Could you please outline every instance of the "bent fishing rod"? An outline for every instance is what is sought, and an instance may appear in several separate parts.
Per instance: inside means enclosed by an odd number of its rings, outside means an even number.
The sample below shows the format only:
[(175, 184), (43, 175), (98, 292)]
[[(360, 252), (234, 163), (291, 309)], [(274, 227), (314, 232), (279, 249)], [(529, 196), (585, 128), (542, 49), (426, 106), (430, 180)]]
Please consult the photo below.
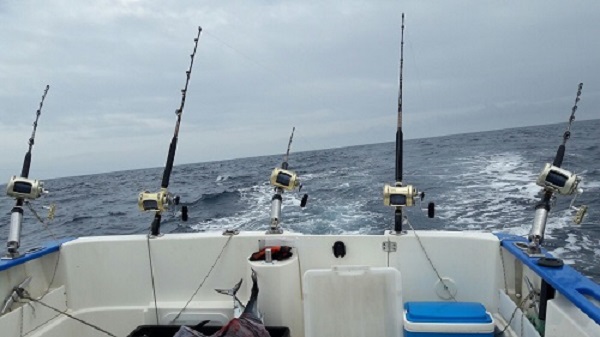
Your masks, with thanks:
[[(529, 242), (528, 251), (529, 255), (537, 255), (541, 254), (541, 245), (544, 240), (544, 235), (548, 214), (551, 210), (552, 202), (556, 194), (563, 195), (575, 195), (570, 207), (573, 207), (574, 202), (578, 194), (582, 194), (582, 189), (578, 188), (582, 178), (561, 167), (565, 156), (566, 144), (571, 136), (571, 129), (575, 116), (583, 87), (583, 83), (579, 83), (574, 105), (572, 108), (566, 130), (563, 134), (562, 144), (560, 144), (552, 164), (547, 163), (538, 178), (536, 184), (544, 189), (540, 202), (535, 206), (535, 212), (534, 223), (528, 237)], [(573, 220), (576, 224), (580, 224), (587, 211), (587, 206), (583, 205), (577, 209), (577, 213)]]
[(35, 140), (39, 117), (40, 117), (45, 99), (50, 87), (47, 84), (37, 110), (32, 132), (28, 142), (28, 150), (25, 155), (20, 176), (12, 176), (7, 186), (7, 195), (16, 199), (16, 203), (11, 212), (11, 220), (8, 240), (7, 245), (7, 252), (6, 259), (13, 259), (20, 256), (18, 250), (20, 246), (20, 240), (23, 217), (23, 206), (26, 200), (34, 200), (38, 198), (44, 193), (43, 182), (38, 180), (29, 179), (32, 155), (32, 151)]
[[(424, 192), (420, 192), (420, 196), (418, 190), (411, 185), (403, 185), (403, 132), (402, 128), (403, 102), (403, 57), (404, 35), (404, 13), (402, 13), (400, 52), (399, 83), (397, 118), (396, 143), (395, 154), (395, 178), (396, 182), (394, 186), (386, 184), (384, 187), (384, 205), (395, 207), (394, 224), (394, 228), (393, 232), (397, 234), (401, 234), (403, 230), (403, 208), (415, 205), (415, 198), (419, 198), (419, 203), (424, 197)], [(434, 206), (431, 202), (428, 207), (428, 216), (433, 219), (434, 213)]]
[[(178, 135), (181, 121), (182, 114), (184, 109), (189, 82), (190, 81), (195, 57), (202, 28), (198, 26), (198, 32), (194, 42), (194, 46), (192, 54), (190, 54), (190, 64), (189, 68), (186, 72), (186, 80), (184, 88), (181, 91), (182, 96), (179, 108), (175, 112), (177, 118), (174, 133), (169, 148), (166, 164), (163, 173), (160, 191), (155, 193), (144, 191), (139, 194), (138, 205), (141, 211), (151, 211), (155, 212), (155, 216), (151, 226), (150, 236), (155, 237), (160, 235), (160, 226), (162, 213), (168, 210), (170, 205), (179, 205), (179, 196), (174, 196), (168, 192), (168, 187), (173, 166), (178, 139)], [(187, 221), (187, 207), (183, 206), (181, 210), (182, 221)]]

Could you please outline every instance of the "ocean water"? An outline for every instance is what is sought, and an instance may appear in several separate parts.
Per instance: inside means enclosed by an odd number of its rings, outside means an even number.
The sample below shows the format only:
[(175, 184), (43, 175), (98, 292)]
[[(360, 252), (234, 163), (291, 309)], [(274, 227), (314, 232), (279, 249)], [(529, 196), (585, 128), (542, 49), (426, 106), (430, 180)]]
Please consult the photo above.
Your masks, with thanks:
[[(433, 201), (436, 205), (436, 218), (430, 220), (419, 207), (408, 208), (407, 213), (415, 229), (506, 232), (526, 236), (533, 222), (535, 204), (539, 199), (540, 188), (534, 182), (546, 162), (552, 162), (566, 125), (558, 124), (405, 141), (404, 182), (412, 184), (426, 193), (425, 202)], [(394, 183), (394, 143), (385, 143), (315, 151), (291, 153), (289, 167), (298, 173), (304, 186), (302, 192), (310, 194), (306, 209), (299, 208), (301, 193), (285, 193), (283, 201), (283, 228), (297, 232), (318, 234), (335, 233), (377, 234), (393, 227), (393, 209), (383, 206), (382, 193), (384, 183)], [(147, 233), (153, 214), (139, 212), (137, 208), (137, 194), (143, 190), (155, 191), (159, 188), (163, 167), (93, 175), (61, 178), (45, 181), (50, 194), (34, 203), (35, 208), (43, 217), (46, 212), (41, 206), (56, 203), (56, 216), (46, 230), (26, 208), (22, 239), (23, 250), (56, 237)], [(272, 188), (267, 184), (271, 170), (282, 163), (282, 154), (216, 162), (179, 165), (174, 167), (169, 190), (181, 196), (181, 201), (189, 206), (189, 220), (183, 223), (173, 214), (164, 215), (161, 229), (163, 233), (206, 231), (233, 228), (245, 230), (265, 230), (269, 223)], [(559, 197), (548, 219), (545, 247), (584, 274), (600, 283), (600, 173), (599, 120), (574, 122), (573, 136), (568, 143), (563, 167), (582, 176), (584, 193), (577, 199), (576, 205), (586, 204), (590, 208), (583, 224), (575, 225), (571, 220), (575, 212), (569, 209), (570, 197)], [(2, 195), (0, 204), (0, 239), (6, 240), (13, 201)]]

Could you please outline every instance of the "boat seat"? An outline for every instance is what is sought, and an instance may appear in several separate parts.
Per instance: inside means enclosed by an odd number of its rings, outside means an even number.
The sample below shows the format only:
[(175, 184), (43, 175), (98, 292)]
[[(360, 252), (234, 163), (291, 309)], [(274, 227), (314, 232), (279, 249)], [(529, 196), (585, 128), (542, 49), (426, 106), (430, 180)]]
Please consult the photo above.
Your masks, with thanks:
[(400, 272), (396, 269), (387, 267), (372, 268), (365, 266), (335, 266), (330, 269), (316, 269), (306, 271), (303, 277), (304, 320), (305, 336), (314, 337), (321, 336), (325, 337), (342, 336), (346, 337), (381, 336), (397, 337), (402, 335), (402, 311), (403, 313)]

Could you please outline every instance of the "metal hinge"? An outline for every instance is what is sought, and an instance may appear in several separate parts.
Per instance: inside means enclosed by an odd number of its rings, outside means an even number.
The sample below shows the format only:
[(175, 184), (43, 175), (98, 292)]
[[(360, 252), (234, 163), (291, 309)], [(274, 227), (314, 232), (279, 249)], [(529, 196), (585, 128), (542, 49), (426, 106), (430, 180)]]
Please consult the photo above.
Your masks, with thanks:
[(382, 247), (383, 251), (388, 252), (396, 252), (397, 250), (397, 243), (395, 242), (389, 241), (385, 241), (384, 243), (383, 241)]

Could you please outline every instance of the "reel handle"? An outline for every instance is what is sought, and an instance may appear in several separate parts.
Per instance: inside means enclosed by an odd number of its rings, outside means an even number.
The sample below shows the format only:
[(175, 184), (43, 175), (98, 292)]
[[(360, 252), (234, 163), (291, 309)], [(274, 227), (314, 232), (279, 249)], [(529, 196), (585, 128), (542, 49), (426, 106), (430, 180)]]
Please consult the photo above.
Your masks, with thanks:
[(428, 205), (428, 218), (434, 218), (435, 214), (435, 204), (432, 202), (431, 201)]
[(308, 199), (308, 194), (304, 194), (301, 200), (301, 202), (300, 207), (303, 208), (306, 206)]
[(182, 206), (181, 209), (181, 220), (185, 222), (188, 221), (188, 207), (186, 206)]

